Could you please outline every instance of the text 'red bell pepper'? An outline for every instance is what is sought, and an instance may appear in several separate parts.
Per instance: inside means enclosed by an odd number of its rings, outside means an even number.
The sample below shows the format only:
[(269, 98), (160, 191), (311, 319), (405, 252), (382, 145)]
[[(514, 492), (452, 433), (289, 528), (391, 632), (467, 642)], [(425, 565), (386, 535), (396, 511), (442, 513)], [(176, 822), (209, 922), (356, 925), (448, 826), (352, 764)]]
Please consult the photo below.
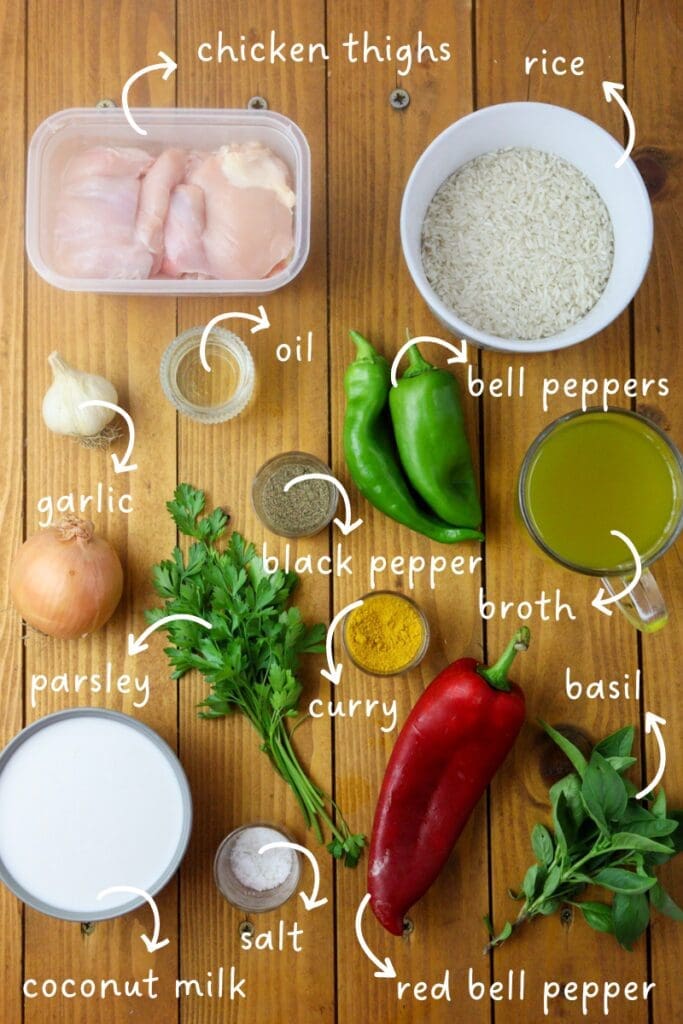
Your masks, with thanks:
[(525, 701), (521, 689), (506, 677), (516, 653), (527, 648), (531, 636), (527, 627), (520, 628), (497, 663), (489, 668), (468, 657), (452, 663), (433, 680), (413, 708), (399, 736), (388, 764), (375, 813), (369, 856), (368, 885), (373, 912), (383, 926), (394, 935), (402, 935), (405, 914), (436, 880), (474, 807), (512, 747), (525, 719)]

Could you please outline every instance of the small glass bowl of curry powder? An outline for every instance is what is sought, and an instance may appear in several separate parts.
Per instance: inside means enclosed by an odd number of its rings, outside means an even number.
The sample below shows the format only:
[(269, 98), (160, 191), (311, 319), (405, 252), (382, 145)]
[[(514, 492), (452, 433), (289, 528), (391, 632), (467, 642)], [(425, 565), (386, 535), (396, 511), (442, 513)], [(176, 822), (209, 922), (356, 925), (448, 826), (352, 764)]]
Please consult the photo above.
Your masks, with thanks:
[(424, 656), (429, 645), (430, 634), (428, 622), (424, 613), (412, 599), (398, 592), (384, 591), (373, 591), (362, 598), (363, 604), (353, 609), (345, 619), (342, 633), (345, 650), (353, 664), (362, 671), (372, 675), (389, 676), (405, 672), (417, 666)]

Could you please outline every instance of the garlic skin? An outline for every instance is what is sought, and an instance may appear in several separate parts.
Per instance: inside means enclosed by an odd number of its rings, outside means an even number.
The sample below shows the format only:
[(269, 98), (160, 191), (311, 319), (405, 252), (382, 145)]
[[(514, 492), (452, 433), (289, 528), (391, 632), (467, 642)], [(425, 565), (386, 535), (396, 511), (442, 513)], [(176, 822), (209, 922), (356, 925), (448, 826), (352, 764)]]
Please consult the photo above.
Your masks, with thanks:
[(95, 399), (117, 404), (118, 396), (115, 387), (103, 377), (78, 370), (70, 365), (55, 351), (47, 358), (53, 373), (53, 382), (44, 397), (42, 405), (42, 416), (47, 427), (56, 434), (88, 438), (98, 436), (117, 414), (110, 409), (97, 407), (78, 408), (82, 402)]

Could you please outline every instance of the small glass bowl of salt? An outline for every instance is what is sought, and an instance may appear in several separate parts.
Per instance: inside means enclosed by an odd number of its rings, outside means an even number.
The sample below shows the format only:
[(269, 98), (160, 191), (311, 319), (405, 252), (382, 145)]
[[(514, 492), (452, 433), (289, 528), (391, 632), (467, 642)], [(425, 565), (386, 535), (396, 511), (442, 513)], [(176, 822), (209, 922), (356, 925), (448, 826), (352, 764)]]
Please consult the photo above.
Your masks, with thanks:
[(297, 889), (300, 877), (301, 865), (299, 852), (288, 846), (270, 844), (291, 844), (292, 838), (283, 830), (264, 823), (255, 823), (239, 827), (227, 835), (218, 848), (214, 863), (214, 878), (219, 891), (233, 906), (248, 912), (261, 912), (276, 909), (285, 903)]

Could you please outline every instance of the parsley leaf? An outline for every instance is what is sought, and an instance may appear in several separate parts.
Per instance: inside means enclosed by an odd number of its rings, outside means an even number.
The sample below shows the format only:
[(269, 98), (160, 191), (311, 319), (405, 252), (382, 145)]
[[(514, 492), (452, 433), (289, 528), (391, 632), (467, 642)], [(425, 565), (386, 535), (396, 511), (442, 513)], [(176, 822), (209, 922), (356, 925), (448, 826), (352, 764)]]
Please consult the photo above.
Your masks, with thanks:
[[(365, 836), (353, 834), (332, 799), (307, 776), (292, 745), (292, 731), (302, 719), (298, 709), (303, 688), (297, 677), (300, 655), (325, 652), (325, 625), (305, 626), (298, 608), (288, 604), (299, 579), (294, 572), (267, 573), (253, 545), (233, 530), (222, 547), (216, 543), (224, 537), (230, 516), (218, 507), (205, 515), (205, 493), (183, 482), (166, 506), (181, 535), (194, 539), (186, 554), (176, 546), (170, 557), (152, 568), (152, 583), (164, 606), (146, 612), (149, 623), (177, 613), (189, 613), (211, 622), (211, 632), (195, 622), (184, 620), (169, 622), (165, 628), (171, 644), (165, 649), (175, 680), (194, 670), (201, 672), (211, 691), (200, 705), (199, 716), (215, 720), (238, 710), (250, 720), (261, 740), (261, 746), (276, 770), (293, 790), (306, 822), (322, 843), (324, 829), (332, 835), (328, 850), (350, 867), (357, 865), (365, 843)], [(286, 723), (291, 719), (298, 719), (291, 730)]]

